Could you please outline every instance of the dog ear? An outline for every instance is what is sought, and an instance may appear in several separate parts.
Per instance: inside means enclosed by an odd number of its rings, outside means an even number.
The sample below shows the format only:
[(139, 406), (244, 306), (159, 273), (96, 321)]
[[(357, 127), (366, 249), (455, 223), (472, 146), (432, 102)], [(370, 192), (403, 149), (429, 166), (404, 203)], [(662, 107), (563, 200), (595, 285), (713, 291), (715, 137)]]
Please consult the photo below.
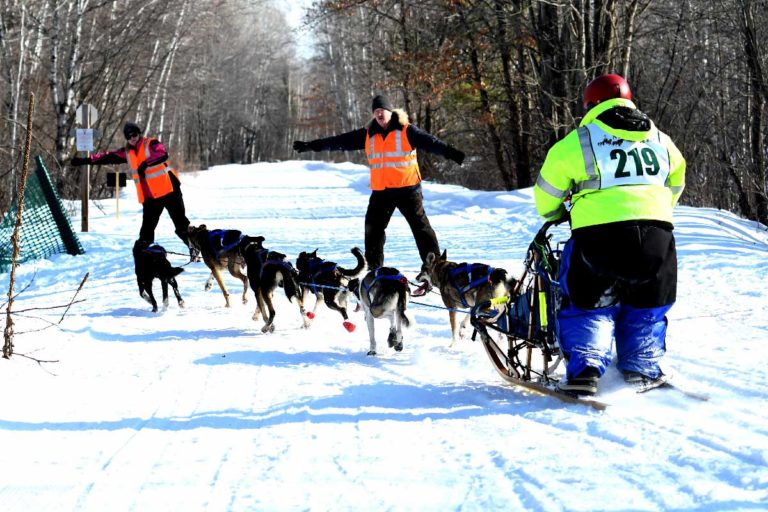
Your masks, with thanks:
[(258, 236), (254, 238), (257, 243), (262, 243), (265, 239), (265, 237), (261, 236)]
[(427, 265), (432, 265), (434, 262), (436, 258), (436, 257), (435, 253), (429, 252), (424, 263)]
[(441, 260), (446, 261), (447, 259), (447, 249), (445, 249), (440, 257)]

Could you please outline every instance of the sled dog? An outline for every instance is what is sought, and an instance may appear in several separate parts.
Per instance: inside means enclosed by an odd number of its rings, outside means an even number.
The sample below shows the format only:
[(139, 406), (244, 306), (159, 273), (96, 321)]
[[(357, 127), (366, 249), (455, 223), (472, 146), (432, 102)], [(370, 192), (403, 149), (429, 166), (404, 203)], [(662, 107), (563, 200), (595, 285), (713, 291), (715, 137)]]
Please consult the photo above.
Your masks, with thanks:
[(407, 279), (395, 268), (387, 267), (382, 267), (368, 272), (362, 279), (354, 279), (349, 283), (363, 309), (368, 329), (370, 344), (367, 355), (372, 356), (377, 355), (376, 346), (374, 320), (386, 318), (391, 323), (387, 340), (389, 347), (399, 352), (403, 350), (403, 338), (402, 329), (410, 326), (412, 322), (407, 312), (407, 306), (410, 299), (410, 290)]
[(164, 309), (168, 307), (168, 285), (170, 284), (180, 307), (184, 307), (184, 302), (180, 294), (175, 277), (185, 270), (179, 267), (173, 267), (167, 259), (166, 251), (162, 246), (139, 239), (134, 243), (133, 254), (135, 269), (140, 296), (152, 305), (152, 312), (158, 312), (158, 306), (152, 290), (153, 279), (158, 279), (161, 284)]
[(240, 280), (243, 285), (242, 302), (247, 303), (248, 278), (243, 272), (244, 260), (239, 251), (239, 245), (243, 235), (239, 230), (208, 230), (205, 224), (198, 226), (188, 226), (189, 246), (198, 251), (203, 261), (211, 271), (211, 275), (208, 279), (205, 286), (206, 291), (211, 290), (215, 278), (224, 296), (226, 307), (230, 307), (229, 293), (223, 280), (221, 271), (226, 268), (232, 276)]
[(313, 310), (307, 314), (309, 320), (313, 319), (320, 303), (324, 302), (328, 308), (339, 312), (343, 319), (343, 326), (350, 332), (354, 331), (355, 325), (349, 321), (347, 312), (348, 284), (351, 278), (359, 277), (366, 270), (366, 263), (361, 250), (356, 247), (350, 250), (358, 261), (354, 269), (345, 269), (334, 262), (325, 260), (317, 256), (317, 249), (312, 252), (301, 252), (296, 261), (296, 267), (299, 273), (299, 280), (303, 290), (304, 297), (310, 294), (314, 295), (316, 300)]
[(256, 298), (257, 304), (253, 317), (254, 320), (264, 318), (265, 324), (262, 328), (262, 332), (274, 332), (275, 309), (273, 303), (273, 295), (276, 287), (282, 287), (288, 300), (293, 303), (296, 298), (305, 327), (309, 326), (303, 304), (303, 297), (298, 278), (298, 272), (284, 254), (264, 248), (262, 244), (265, 238), (261, 236), (253, 237), (245, 235), (240, 242), (240, 252), (244, 259), (246, 266), (248, 280)]
[(457, 309), (461, 308), (466, 310), (479, 303), (508, 294), (507, 272), (500, 268), (494, 268), (482, 263), (458, 263), (447, 260), (447, 250), (438, 257), (435, 253), (429, 253), (415, 279), (423, 283), (427, 290), (437, 286), (441, 295), (443, 303), (449, 311), (449, 316), (452, 338), (451, 347), (464, 336), (470, 317), (469, 313), (457, 327)]

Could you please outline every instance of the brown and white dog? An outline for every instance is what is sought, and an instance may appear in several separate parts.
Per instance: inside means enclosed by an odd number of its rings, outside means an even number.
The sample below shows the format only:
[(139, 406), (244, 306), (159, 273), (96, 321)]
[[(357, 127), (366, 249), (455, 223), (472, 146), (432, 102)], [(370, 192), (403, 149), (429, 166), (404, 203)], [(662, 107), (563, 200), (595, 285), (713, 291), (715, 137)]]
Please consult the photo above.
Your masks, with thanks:
[(312, 252), (301, 252), (296, 261), (296, 267), (299, 272), (299, 280), (305, 297), (310, 293), (315, 295), (316, 300), (313, 310), (306, 315), (310, 320), (314, 318), (319, 304), (323, 301), (328, 308), (339, 312), (343, 319), (343, 326), (350, 332), (354, 331), (355, 325), (349, 321), (347, 312), (348, 284), (350, 279), (360, 276), (366, 270), (366, 262), (361, 250), (356, 247), (350, 250), (357, 260), (356, 268), (350, 269), (343, 268), (334, 262), (325, 260), (317, 256), (317, 249)]
[(464, 337), (466, 328), (470, 319), (469, 312), (458, 327), (457, 324), (457, 311), (461, 308), (466, 310), (479, 303), (508, 294), (507, 271), (500, 268), (494, 268), (482, 263), (458, 263), (447, 260), (447, 250), (443, 252), (439, 257), (433, 253), (429, 253), (415, 280), (423, 283), (427, 290), (437, 286), (441, 295), (443, 303), (449, 311), (449, 318), (452, 336), (451, 346)]
[(364, 312), (368, 329), (370, 345), (367, 355), (376, 356), (375, 319), (388, 319), (390, 323), (388, 339), (388, 346), (398, 352), (403, 350), (403, 336), (402, 329), (410, 326), (412, 322), (407, 312), (407, 306), (410, 299), (410, 290), (407, 279), (397, 269), (389, 267), (382, 267), (368, 272), (362, 279), (355, 279), (349, 282), (350, 289), (354, 292)]
[(248, 280), (257, 300), (257, 306), (252, 319), (257, 320), (261, 317), (265, 320), (265, 324), (262, 328), (262, 332), (274, 332), (275, 309), (273, 303), (273, 292), (278, 287), (282, 287), (288, 300), (293, 303), (296, 298), (305, 329), (310, 324), (306, 316), (303, 304), (303, 294), (298, 279), (298, 272), (284, 254), (264, 248), (262, 244), (265, 238), (261, 236), (253, 237), (245, 235), (240, 242), (240, 252), (245, 260)]
[(243, 272), (244, 260), (239, 250), (239, 245), (243, 235), (239, 230), (208, 230), (205, 224), (198, 226), (188, 226), (188, 234), (190, 247), (199, 251), (201, 259), (211, 271), (211, 275), (208, 279), (205, 286), (206, 292), (212, 288), (213, 279), (216, 280), (225, 298), (226, 307), (230, 307), (229, 293), (223, 280), (221, 270), (226, 268), (232, 276), (240, 280), (243, 285), (242, 302), (247, 304), (248, 278)]

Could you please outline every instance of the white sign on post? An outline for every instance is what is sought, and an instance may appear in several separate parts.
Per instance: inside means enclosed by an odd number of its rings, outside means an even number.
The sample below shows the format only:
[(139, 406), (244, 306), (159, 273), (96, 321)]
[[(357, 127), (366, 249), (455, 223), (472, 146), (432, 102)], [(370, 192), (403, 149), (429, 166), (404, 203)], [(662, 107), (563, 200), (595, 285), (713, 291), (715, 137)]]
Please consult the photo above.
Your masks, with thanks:
[(95, 124), (98, 119), (98, 113), (96, 109), (93, 105), (89, 104), (82, 104), (77, 108), (76, 112), (76, 116), (78, 121), (81, 126), (88, 128)]
[(94, 139), (93, 135), (94, 130), (90, 129), (75, 129), (76, 147), (77, 151), (92, 151), (94, 148)]

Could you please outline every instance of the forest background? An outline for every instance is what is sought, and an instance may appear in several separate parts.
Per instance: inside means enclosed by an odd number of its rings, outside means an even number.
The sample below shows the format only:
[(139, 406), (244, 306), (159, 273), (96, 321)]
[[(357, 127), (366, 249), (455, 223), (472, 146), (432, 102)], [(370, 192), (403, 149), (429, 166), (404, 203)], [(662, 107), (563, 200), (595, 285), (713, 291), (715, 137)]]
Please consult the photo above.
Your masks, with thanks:
[[(299, 52), (297, 33), (288, 22), (283, 1), (267, 0), (0, 0), (0, 214), (8, 210), (21, 169), (28, 96), (36, 97), (33, 154), (43, 154), (62, 197), (79, 198), (82, 169), (66, 165), (75, 152), (76, 108), (85, 103), (97, 109), (98, 151), (123, 145), (121, 126), (132, 119), (169, 146), (172, 164), (184, 171), (228, 163), (248, 163), (296, 158), (290, 143), (356, 129), (370, 120), (370, 97), (382, 92), (410, 114), (412, 122), (468, 153), (463, 167), (423, 153), (419, 157), (425, 179), (485, 190), (510, 190), (532, 186), (548, 148), (580, 122), (582, 90), (591, 77), (612, 71), (628, 78), (638, 105), (677, 143), (689, 163), (683, 204), (721, 208), (768, 225), (767, 163), (768, 159), (768, 0), (318, 0), (306, 2), (302, 37), (311, 37), (312, 52)], [(93, 198), (108, 194), (104, 172), (90, 172)], [(363, 153), (314, 154), (314, 158), (363, 163)]]

